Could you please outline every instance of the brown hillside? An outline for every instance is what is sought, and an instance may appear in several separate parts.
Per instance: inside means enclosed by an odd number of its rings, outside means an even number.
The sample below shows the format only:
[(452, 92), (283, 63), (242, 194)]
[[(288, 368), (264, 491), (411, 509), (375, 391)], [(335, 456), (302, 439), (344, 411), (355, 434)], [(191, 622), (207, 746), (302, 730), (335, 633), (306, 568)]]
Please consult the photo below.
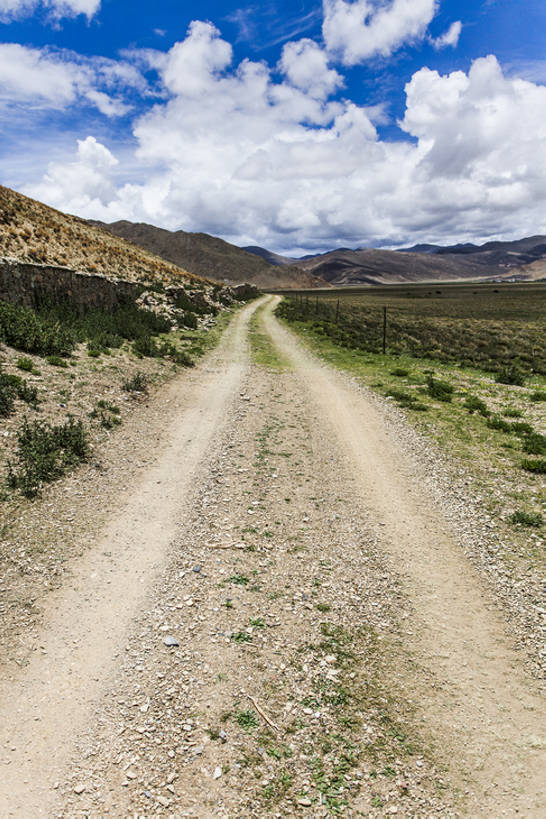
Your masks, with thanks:
[(200, 279), (187, 271), (132, 244), (106, 232), (84, 220), (63, 213), (0, 185), (0, 257), (8, 257), (21, 261), (64, 266), (77, 270), (116, 277), (131, 281), (151, 281), (158, 280), (170, 284), (179, 284), (184, 281), (199, 284)]
[(127, 220), (108, 224), (97, 222), (92, 223), (115, 235), (123, 238), (171, 262), (202, 276), (230, 284), (250, 283), (264, 289), (324, 287), (326, 282), (318, 280), (315, 275), (298, 267), (281, 268), (270, 265), (263, 259), (223, 240), (204, 233), (189, 233), (181, 230), (174, 232), (143, 223), (132, 223)]

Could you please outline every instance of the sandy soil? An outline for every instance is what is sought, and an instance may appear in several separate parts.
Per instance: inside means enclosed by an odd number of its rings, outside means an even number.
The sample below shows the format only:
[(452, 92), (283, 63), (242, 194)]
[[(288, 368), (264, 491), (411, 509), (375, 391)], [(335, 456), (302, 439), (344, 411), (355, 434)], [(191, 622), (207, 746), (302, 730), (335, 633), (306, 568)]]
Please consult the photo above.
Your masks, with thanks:
[(246, 330), (254, 305), (240, 312), (218, 348), (199, 368), (190, 385), (183, 377), (168, 389), (180, 392), (157, 450), (120, 508), (111, 513), (60, 589), (49, 594), (35, 650), (22, 668), (8, 667), (0, 682), (0, 814), (7, 816), (229, 816), (348, 815), (461, 816), (544, 815), (544, 722), (535, 681), (525, 675), (502, 612), (456, 543), (455, 534), (424, 486), (424, 476), (373, 403), (345, 377), (320, 364), (273, 318), (270, 299), (263, 318), (265, 329), (290, 366), (281, 370), (250, 367)]

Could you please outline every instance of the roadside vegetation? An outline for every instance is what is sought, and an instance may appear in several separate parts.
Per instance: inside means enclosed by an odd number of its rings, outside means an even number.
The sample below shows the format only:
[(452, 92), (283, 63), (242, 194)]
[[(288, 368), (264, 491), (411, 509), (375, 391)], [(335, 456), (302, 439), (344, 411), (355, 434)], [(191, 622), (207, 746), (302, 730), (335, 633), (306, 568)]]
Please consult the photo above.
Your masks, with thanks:
[(168, 318), (131, 303), (110, 311), (94, 309), (82, 313), (69, 304), (47, 305), (34, 309), (0, 301), (0, 418), (3, 434), (0, 438), (0, 497), (5, 503), (20, 494), (33, 499), (48, 482), (55, 480), (81, 462), (90, 459), (95, 444), (118, 427), (134, 401), (144, 400), (150, 391), (182, 367), (189, 367), (217, 343), (222, 331), (232, 318), (233, 310), (222, 311), (215, 317), (203, 318), (203, 310), (191, 303), (178, 305), (177, 309), (184, 310), (182, 328), (173, 330)]

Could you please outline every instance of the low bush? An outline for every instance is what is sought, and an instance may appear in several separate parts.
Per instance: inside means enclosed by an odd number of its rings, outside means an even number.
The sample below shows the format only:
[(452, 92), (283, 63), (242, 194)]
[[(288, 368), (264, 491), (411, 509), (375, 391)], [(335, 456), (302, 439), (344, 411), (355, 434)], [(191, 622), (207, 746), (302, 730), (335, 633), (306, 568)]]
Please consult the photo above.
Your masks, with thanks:
[(145, 375), (141, 372), (137, 372), (133, 377), (123, 382), (122, 389), (127, 392), (139, 392), (143, 393), (147, 392), (148, 386), (148, 381)]
[(537, 390), (529, 395), (529, 400), (534, 403), (546, 402), (546, 390)]
[(482, 416), (487, 418), (491, 416), (491, 412), (488, 408), (485, 402), (481, 399), (472, 395), (468, 395), (465, 400), (464, 405), (468, 410), (470, 414), (477, 412)]
[(487, 420), (487, 426), (491, 429), (508, 433), (512, 433), (512, 424), (506, 421), (499, 416), (495, 415)]
[(523, 417), (523, 412), (520, 410), (513, 408), (510, 408), (510, 407), (503, 410), (503, 414), (505, 417), (514, 418), (519, 418)]
[(37, 420), (30, 424), (25, 418), (17, 436), (17, 464), (9, 464), (8, 482), (11, 487), (20, 490), (26, 497), (34, 497), (39, 491), (42, 485), (59, 477), (68, 470), (89, 457), (90, 450), (86, 432), (81, 421), (76, 422), (71, 417), (63, 425), (54, 426)]
[(46, 357), (47, 364), (48, 363), (51, 365), (63, 368), (67, 368), (68, 364), (66, 360), (57, 355), (50, 355)]
[(511, 430), (513, 433), (519, 437), (522, 437), (533, 434), (534, 431), (532, 426), (528, 423), (519, 421), (520, 422), (514, 422), (510, 424)]
[(408, 369), (400, 367), (398, 367), (391, 371), (391, 375), (398, 377), (406, 377), (408, 376), (410, 371)]
[(497, 374), (495, 379), (497, 383), (509, 385), (522, 386), (525, 384), (526, 378), (526, 374), (518, 367), (514, 365), (509, 365), (501, 368)]
[(523, 450), (526, 454), (537, 455), (546, 455), (546, 436), (535, 432), (525, 436), (523, 440)]
[(541, 458), (539, 459), (526, 459), (522, 461), (521, 465), (524, 470), (531, 473), (540, 474), (546, 474), (546, 459)]
[(427, 376), (427, 391), (430, 396), (435, 399), (447, 403), (452, 401), (452, 398), (455, 391), (453, 386), (447, 382), (437, 379), (432, 376)]
[(38, 397), (37, 388), (30, 385), (19, 376), (4, 373), (0, 373), (0, 417), (8, 417), (14, 411), (15, 405), (15, 401), (17, 398), (36, 408), (39, 402)]
[(542, 515), (539, 513), (529, 513), (522, 511), (515, 511), (510, 517), (510, 522), (514, 524), (519, 524), (528, 527), (541, 528), (544, 522)]
[(34, 371), (34, 366), (33, 362), (30, 358), (26, 357), (22, 357), (17, 360), (16, 364), (17, 368), (23, 371), (30, 372)]

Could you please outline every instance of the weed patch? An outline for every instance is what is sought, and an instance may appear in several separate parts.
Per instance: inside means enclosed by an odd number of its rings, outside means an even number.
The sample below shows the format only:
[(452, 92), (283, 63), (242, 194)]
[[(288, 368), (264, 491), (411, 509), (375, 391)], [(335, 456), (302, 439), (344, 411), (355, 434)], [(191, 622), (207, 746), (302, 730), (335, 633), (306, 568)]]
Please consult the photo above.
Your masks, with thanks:
[(38, 421), (30, 423), (25, 418), (17, 436), (17, 461), (15, 465), (9, 464), (8, 483), (11, 488), (18, 489), (27, 497), (35, 497), (43, 484), (54, 480), (62, 475), (68, 470), (89, 457), (90, 451), (87, 434), (81, 421), (76, 422), (70, 417), (66, 423), (56, 426)]

